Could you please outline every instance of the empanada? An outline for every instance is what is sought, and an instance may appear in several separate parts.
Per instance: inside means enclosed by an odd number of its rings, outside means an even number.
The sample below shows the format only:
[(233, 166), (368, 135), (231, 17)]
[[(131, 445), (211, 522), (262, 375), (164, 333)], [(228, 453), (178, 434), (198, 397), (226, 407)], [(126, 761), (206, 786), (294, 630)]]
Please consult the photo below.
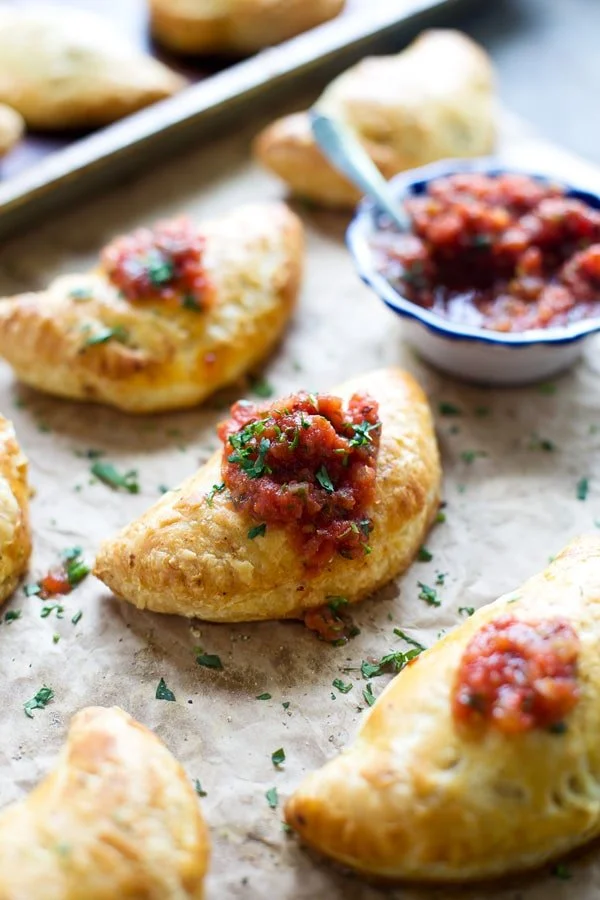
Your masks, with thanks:
[[(394, 56), (367, 58), (335, 79), (324, 92), (317, 104), (320, 111), (346, 124), (359, 138), (385, 177), (389, 179), (398, 172), (448, 157), (473, 157), (487, 154), (493, 149), (495, 133), (493, 75), (490, 61), (483, 49), (460, 32), (449, 30), (432, 30), (424, 33), (405, 50)], [(256, 139), (255, 154), (263, 164), (286, 182), (294, 193), (326, 206), (353, 208), (361, 197), (357, 189), (328, 163), (313, 139), (308, 114), (301, 113), (283, 117), (266, 128)]]
[(93, 127), (109, 123), (175, 93), (185, 85), (185, 80), (161, 63), (137, 50), (112, 22), (85, 10), (38, 4), (21, 8), (1, 7), (0, 12), (0, 99), (18, 111), (31, 128), (48, 130)]
[(286, 805), (286, 820), (308, 844), (362, 873), (394, 879), (449, 881), (488, 878), (538, 866), (600, 835), (600, 537), (587, 535), (574, 541), (540, 574), (533, 577), (520, 588), (485, 607), (409, 664), (388, 686), (364, 720), (354, 745), (306, 779)]
[(17, 111), (0, 102), (0, 156), (6, 155), (19, 141), (23, 136), (25, 125), (23, 118)]
[(345, 4), (345, 0), (150, 0), (152, 30), (155, 37), (176, 53), (220, 53), (249, 54), (266, 47), (279, 43), (333, 18), (340, 13)]
[(10, 596), (27, 567), (31, 551), (31, 540), (28, 509), (29, 493), (27, 474), (27, 461), (19, 446), (11, 423), (0, 415), (0, 604)]
[(203, 882), (208, 863), (209, 838), (192, 785), (180, 765), (157, 737), (118, 708), (94, 708), (84, 709), (73, 718), (67, 740), (53, 772), (23, 801), (14, 804), (0, 813), (0, 900), (121, 900), (127, 897), (139, 900), (203, 900)]
[[(301, 394), (272, 403), (270, 416), (242, 402), (234, 407), (234, 417), (221, 433), (227, 439), (223, 452), (218, 451), (198, 472), (100, 548), (94, 572), (113, 592), (140, 608), (215, 621), (242, 621), (297, 617), (326, 603), (334, 594), (353, 604), (381, 586), (410, 565), (438, 509), (441, 467), (429, 408), (423, 392), (410, 375), (392, 367), (355, 378), (324, 395)], [(248, 426), (235, 425), (250, 418)]]
[(0, 302), (0, 352), (24, 383), (58, 396), (105, 403), (136, 414), (196, 405), (217, 389), (232, 381), (265, 356), (279, 338), (289, 318), (299, 289), (303, 255), (303, 232), (300, 220), (283, 205), (266, 203), (240, 207), (229, 214), (197, 226), (184, 219), (157, 224), (153, 230), (143, 229), (107, 245), (95, 273), (58, 277), (45, 292), (20, 295)]

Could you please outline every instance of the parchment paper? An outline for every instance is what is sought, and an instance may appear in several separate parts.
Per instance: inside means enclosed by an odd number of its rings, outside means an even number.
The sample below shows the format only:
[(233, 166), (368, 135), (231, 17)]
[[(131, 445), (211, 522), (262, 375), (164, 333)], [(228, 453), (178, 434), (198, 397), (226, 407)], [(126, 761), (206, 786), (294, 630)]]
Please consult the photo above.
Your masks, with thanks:
[[(263, 372), (278, 393), (300, 388), (325, 389), (350, 375), (389, 363), (402, 363), (422, 381), (437, 412), (440, 400), (458, 405), (463, 415), (437, 418), (445, 472), (446, 523), (436, 526), (427, 542), (434, 560), (415, 564), (408, 573), (354, 610), (361, 634), (343, 648), (331, 648), (294, 622), (222, 627), (144, 613), (114, 600), (92, 576), (65, 600), (65, 618), (40, 617), (42, 602), (19, 591), (6, 609), (22, 610), (21, 619), (0, 626), (0, 806), (24, 796), (52, 766), (72, 715), (84, 705), (119, 704), (157, 733), (208, 794), (201, 802), (211, 830), (214, 849), (208, 885), (208, 898), (379, 899), (385, 892), (308, 855), (281, 827), (281, 802), (307, 772), (321, 765), (351, 739), (365, 713), (360, 661), (404, 646), (392, 633), (399, 626), (427, 646), (462, 619), (457, 608), (484, 605), (541, 568), (574, 534), (594, 528), (600, 513), (600, 372), (596, 340), (589, 341), (583, 362), (548, 389), (490, 390), (460, 385), (421, 364), (403, 344), (401, 323), (359, 282), (342, 241), (346, 218), (298, 207), (308, 230), (308, 261), (305, 285), (293, 325)], [(31, 463), (35, 552), (28, 581), (43, 575), (64, 548), (81, 543), (90, 562), (99, 543), (158, 499), (160, 484), (174, 486), (205, 460), (216, 444), (214, 427), (232, 400), (249, 390), (240, 384), (202, 410), (138, 419), (104, 408), (73, 404), (41, 396), (16, 385), (7, 366), (0, 366), (0, 410), (12, 418)], [(198, 216), (219, 213), (242, 201), (282, 196), (283, 188), (249, 162), (248, 144), (259, 124), (191, 153), (7, 245), (0, 252), (1, 294), (44, 286), (52, 276), (92, 265), (98, 248), (115, 233), (184, 209)], [(457, 890), (401, 888), (387, 894), (405, 900), (457, 897), (500, 900), (591, 900), (600, 896), (600, 859), (597, 847), (569, 863), (570, 880), (560, 880), (549, 871), (500, 885)], [(552, 166), (568, 175), (597, 173), (531, 138), (511, 134), (508, 144), (512, 156), (533, 166)], [(141, 494), (118, 493), (90, 480), (88, 450), (100, 450), (119, 470), (138, 469)], [(418, 599), (417, 580), (433, 585), (437, 572), (447, 573), (437, 610)], [(22, 706), (44, 683), (55, 690), (54, 702), (27, 719)], [(196, 647), (222, 658), (221, 673), (196, 665)], [(160, 677), (176, 695), (176, 703), (154, 699)], [(582, 476), (589, 479), (589, 498), (578, 501), (576, 487)], [(276, 772), (270, 754), (283, 746), (286, 766)], [(337, 677), (355, 684), (346, 696), (331, 687)], [(280, 808), (270, 809), (264, 793), (276, 786)], [(486, 453), (468, 464), (460, 455), (468, 449)], [(539, 437), (556, 443), (554, 452), (539, 449)], [(391, 675), (371, 681), (377, 696)], [(76, 626), (70, 620), (79, 609), (84, 615)], [(254, 699), (266, 691), (272, 700)]]

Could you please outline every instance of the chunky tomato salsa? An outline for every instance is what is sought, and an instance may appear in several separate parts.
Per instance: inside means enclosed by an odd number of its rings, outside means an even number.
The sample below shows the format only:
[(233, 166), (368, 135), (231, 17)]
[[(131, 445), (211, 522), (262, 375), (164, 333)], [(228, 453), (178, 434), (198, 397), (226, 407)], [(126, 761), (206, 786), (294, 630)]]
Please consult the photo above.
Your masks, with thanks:
[(257, 523), (248, 536), (258, 540), (271, 525), (286, 526), (294, 530), (303, 559), (311, 566), (326, 564), (337, 554), (354, 560), (370, 552), (369, 537), (373, 526), (368, 512), (375, 495), (376, 468), (381, 431), (377, 402), (367, 394), (354, 393), (345, 410), (341, 399), (335, 396), (298, 393), (266, 407), (242, 401), (232, 407), (231, 418), (219, 426), (218, 433), (224, 443), (222, 478), (234, 505)]
[(201, 310), (210, 304), (211, 288), (204, 264), (205, 238), (186, 217), (157, 223), (153, 228), (141, 228), (131, 234), (118, 237), (106, 246), (102, 252), (101, 263), (111, 281), (129, 301), (160, 301), (197, 311)]
[(562, 325), (600, 315), (600, 211), (577, 199), (567, 197), (558, 185), (543, 183), (522, 174), (499, 175), (465, 174), (437, 179), (428, 184), (426, 193), (408, 198), (405, 205), (412, 222), (412, 232), (402, 234), (389, 230), (380, 230), (372, 241), (379, 269), (396, 290), (411, 301), (454, 322), (501, 332), (516, 332)]
[(555, 618), (533, 622), (523, 622), (507, 614), (481, 627), (469, 642), (462, 657), (453, 691), (453, 713), (456, 721), (471, 724), (491, 724), (504, 733), (519, 733), (535, 728), (544, 728), (559, 732), (565, 729), (564, 718), (575, 706), (579, 697), (577, 666), (580, 645), (578, 635), (567, 621)]

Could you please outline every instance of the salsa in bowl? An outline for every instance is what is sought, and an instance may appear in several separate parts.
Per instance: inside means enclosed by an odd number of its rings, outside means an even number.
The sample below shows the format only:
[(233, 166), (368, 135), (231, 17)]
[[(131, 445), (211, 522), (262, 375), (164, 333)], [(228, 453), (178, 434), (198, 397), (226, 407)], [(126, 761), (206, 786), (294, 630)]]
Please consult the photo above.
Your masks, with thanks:
[(490, 383), (516, 384), (549, 377), (572, 363), (582, 350), (582, 338), (600, 329), (600, 195), (549, 176), (505, 169), (497, 160), (446, 161), (402, 174), (391, 181), (391, 189), (409, 216), (411, 230), (401, 232), (367, 200), (362, 203), (348, 231), (348, 244), (361, 275), (391, 309), (406, 319), (406, 336), (429, 362), (458, 376)]

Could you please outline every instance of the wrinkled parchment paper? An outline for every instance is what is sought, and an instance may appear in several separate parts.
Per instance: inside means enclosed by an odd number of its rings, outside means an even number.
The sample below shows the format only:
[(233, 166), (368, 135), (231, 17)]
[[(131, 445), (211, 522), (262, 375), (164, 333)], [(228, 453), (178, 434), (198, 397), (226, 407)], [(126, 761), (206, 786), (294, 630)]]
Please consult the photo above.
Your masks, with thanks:
[[(359, 282), (343, 244), (345, 217), (298, 207), (309, 235), (306, 282), (292, 327), (263, 372), (279, 394), (299, 388), (324, 389), (353, 374), (389, 363), (402, 363), (422, 381), (436, 411), (445, 475), (446, 523), (436, 526), (426, 544), (434, 555), (354, 610), (361, 633), (344, 648), (331, 648), (296, 623), (219, 626), (144, 613), (114, 599), (92, 576), (64, 601), (65, 618), (41, 617), (42, 601), (19, 590), (5, 610), (22, 610), (21, 619), (0, 626), (0, 806), (24, 796), (52, 766), (72, 715), (84, 705), (118, 704), (156, 732), (208, 794), (201, 802), (211, 829), (214, 849), (208, 885), (208, 898), (378, 899), (385, 893), (307, 854), (281, 829), (281, 803), (305, 774), (333, 756), (352, 738), (365, 712), (360, 661), (405, 646), (392, 632), (398, 626), (427, 646), (462, 619), (457, 608), (484, 605), (544, 566), (569, 538), (600, 521), (600, 366), (597, 340), (589, 341), (581, 364), (545, 389), (494, 390), (463, 386), (422, 365), (402, 342), (402, 324)], [(232, 400), (250, 390), (242, 383), (201, 410), (141, 419), (41, 396), (15, 384), (10, 370), (0, 363), (0, 410), (12, 418), (31, 465), (35, 550), (29, 582), (42, 575), (66, 547), (81, 543), (90, 562), (100, 542), (159, 498), (159, 485), (173, 486), (194, 471), (216, 445), (214, 427)], [(91, 265), (98, 248), (115, 233), (184, 209), (196, 216), (219, 213), (240, 202), (282, 196), (282, 187), (249, 162), (249, 140), (257, 126), (185, 155), (5, 246), (0, 252), (1, 294), (44, 286), (52, 276)], [(597, 848), (568, 863), (569, 880), (559, 879), (549, 871), (501, 885), (462, 889), (397, 889), (388, 895), (409, 900), (455, 897), (501, 900), (591, 900), (600, 896), (600, 859)], [(553, 167), (564, 174), (600, 177), (591, 169), (511, 127), (507, 145), (511, 157), (529, 165)], [(121, 471), (138, 469), (141, 494), (117, 493), (90, 479), (88, 450), (98, 450)], [(437, 572), (446, 573), (437, 609), (418, 599), (417, 580), (433, 585)], [(22, 706), (44, 683), (55, 690), (54, 701), (27, 719)], [(201, 668), (194, 662), (196, 647), (222, 658), (223, 672)], [(176, 703), (154, 699), (160, 677), (176, 695)], [(440, 400), (460, 407), (461, 416), (439, 416)], [(283, 746), (286, 765), (275, 771), (270, 754)], [(577, 484), (582, 477), (590, 479), (587, 500), (577, 499)], [(276, 786), (280, 808), (270, 809), (264, 793)], [(345, 696), (331, 686), (336, 677), (354, 685)], [(391, 676), (371, 680), (377, 696)], [(469, 463), (460, 456), (465, 450), (483, 453)], [(540, 450), (540, 439), (555, 443), (555, 451)], [(84, 613), (76, 626), (70, 621), (79, 609)]]

